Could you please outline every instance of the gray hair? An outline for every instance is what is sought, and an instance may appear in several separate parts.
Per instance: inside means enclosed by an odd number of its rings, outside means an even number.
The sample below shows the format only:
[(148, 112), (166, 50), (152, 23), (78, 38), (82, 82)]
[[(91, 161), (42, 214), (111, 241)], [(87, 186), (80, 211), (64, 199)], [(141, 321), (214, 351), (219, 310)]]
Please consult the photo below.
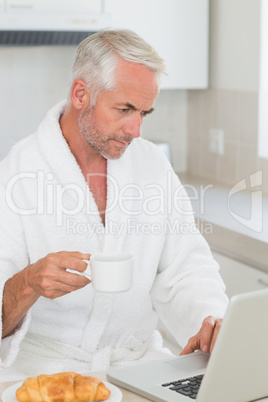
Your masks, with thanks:
[(133, 31), (129, 30), (110, 30), (102, 30), (88, 37), (81, 42), (77, 49), (76, 56), (73, 68), (72, 80), (79, 79), (84, 80), (91, 92), (91, 105), (94, 105), (98, 94), (105, 90), (112, 90), (115, 86), (115, 71), (121, 57), (123, 59), (130, 62), (143, 64), (156, 73), (159, 84), (162, 74), (165, 73), (165, 65), (163, 60), (158, 54), (154, 48)]

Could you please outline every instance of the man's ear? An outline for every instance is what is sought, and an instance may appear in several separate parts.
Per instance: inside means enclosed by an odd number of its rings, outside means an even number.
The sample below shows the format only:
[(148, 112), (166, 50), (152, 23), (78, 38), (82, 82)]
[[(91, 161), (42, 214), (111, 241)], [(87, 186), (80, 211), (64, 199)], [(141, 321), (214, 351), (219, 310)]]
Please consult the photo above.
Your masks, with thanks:
[(72, 103), (75, 109), (80, 110), (88, 106), (90, 100), (90, 96), (88, 88), (86, 84), (83, 80), (78, 79), (73, 82), (71, 89), (71, 97)]

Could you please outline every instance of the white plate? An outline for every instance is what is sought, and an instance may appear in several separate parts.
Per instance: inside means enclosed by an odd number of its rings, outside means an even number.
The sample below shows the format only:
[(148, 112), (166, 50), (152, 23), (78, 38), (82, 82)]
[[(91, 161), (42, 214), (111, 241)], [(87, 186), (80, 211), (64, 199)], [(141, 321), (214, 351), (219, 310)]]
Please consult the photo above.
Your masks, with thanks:
[[(17, 389), (21, 386), (23, 382), (19, 382), (19, 383), (14, 384), (9, 387), (3, 392), (2, 397), (2, 401), (5, 402), (18, 402), (17, 398), (16, 397), (16, 393)], [(110, 397), (105, 401), (110, 402), (121, 402), (122, 400), (122, 394), (120, 390), (115, 386), (111, 384), (104, 381), (103, 382), (107, 388), (111, 391)]]

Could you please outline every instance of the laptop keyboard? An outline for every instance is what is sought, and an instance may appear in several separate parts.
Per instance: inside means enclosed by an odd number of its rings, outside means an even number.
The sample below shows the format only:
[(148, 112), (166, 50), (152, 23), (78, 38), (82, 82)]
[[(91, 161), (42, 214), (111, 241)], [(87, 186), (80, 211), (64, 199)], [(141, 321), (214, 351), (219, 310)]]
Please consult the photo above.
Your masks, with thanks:
[(187, 396), (192, 399), (196, 399), (198, 391), (202, 381), (203, 377), (203, 375), (200, 375), (192, 377), (189, 378), (171, 382), (169, 383), (162, 384), (163, 387), (169, 387), (170, 390), (177, 392), (186, 396)]

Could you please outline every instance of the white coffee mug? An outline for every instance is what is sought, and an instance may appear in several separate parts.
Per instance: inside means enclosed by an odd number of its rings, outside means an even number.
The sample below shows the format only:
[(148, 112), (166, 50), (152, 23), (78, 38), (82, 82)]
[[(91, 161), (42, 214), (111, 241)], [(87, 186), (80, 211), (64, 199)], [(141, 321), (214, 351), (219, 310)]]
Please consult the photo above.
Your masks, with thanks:
[(108, 253), (99, 253), (92, 255), (89, 261), (84, 260), (88, 265), (87, 269), (82, 274), (90, 279), (95, 290), (101, 292), (121, 292), (128, 291), (132, 287), (133, 281), (133, 268), (134, 262), (133, 257), (130, 253), (114, 252)]

